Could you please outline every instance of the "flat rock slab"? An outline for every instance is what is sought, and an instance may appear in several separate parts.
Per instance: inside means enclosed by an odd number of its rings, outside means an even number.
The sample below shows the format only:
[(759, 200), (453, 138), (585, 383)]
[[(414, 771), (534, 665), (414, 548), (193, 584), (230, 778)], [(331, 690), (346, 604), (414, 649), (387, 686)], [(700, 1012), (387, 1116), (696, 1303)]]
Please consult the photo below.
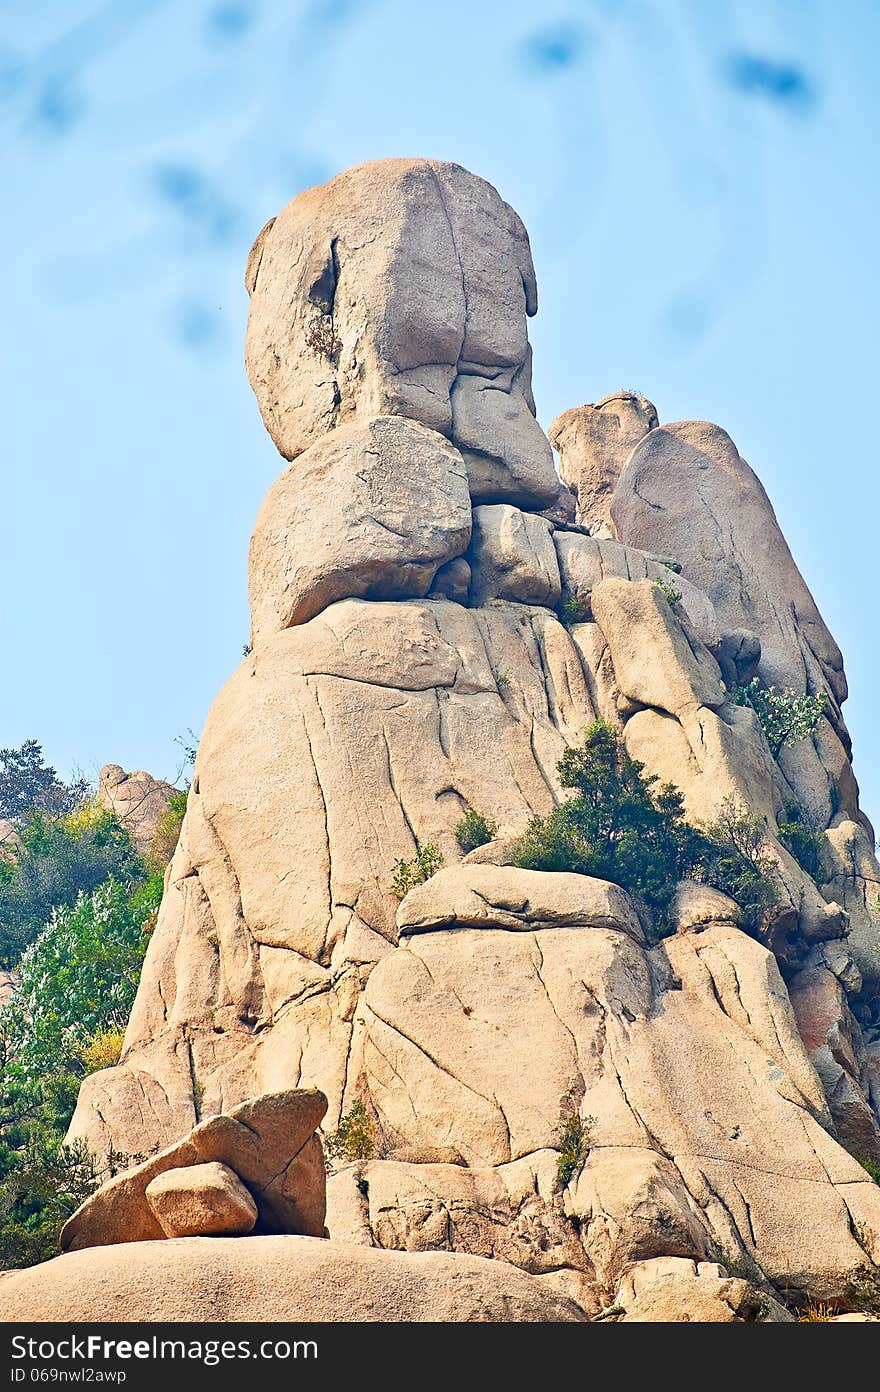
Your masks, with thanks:
[(230, 1168), (247, 1186), (256, 1201), (261, 1231), (296, 1233), (320, 1237), (324, 1230), (326, 1189), (322, 1147), (315, 1133), (328, 1105), (323, 1093), (312, 1088), (265, 1095), (245, 1102), (227, 1114), (211, 1117), (199, 1123), (185, 1138), (141, 1164), (114, 1176), (84, 1202), (63, 1227), (61, 1238), (62, 1251), (158, 1239), (167, 1236), (146, 1194), (152, 1182), (168, 1171), (217, 1162)]
[(148, 1203), (168, 1238), (217, 1235), (242, 1236), (252, 1232), (258, 1217), (258, 1209), (251, 1195), (233, 1170), (217, 1161), (168, 1170), (150, 1181), (145, 1192)]
[(399, 906), (397, 921), (401, 936), (454, 927), (470, 928), (481, 927), (525, 931), (555, 926), (618, 929), (643, 945), (644, 934), (630, 897), (619, 886), (586, 875), (537, 871), (507, 866), (470, 863), (444, 869), (408, 893)]
[(586, 1317), (576, 1302), (548, 1290), (541, 1282), (504, 1262), (442, 1252), (403, 1253), (295, 1236), (263, 1236), (242, 1238), (183, 1238), (174, 1242), (148, 1242), (131, 1252), (127, 1245), (72, 1252), (32, 1268), (0, 1275), (0, 1320), (74, 1322), (245, 1321), (408, 1322), (582, 1322)]

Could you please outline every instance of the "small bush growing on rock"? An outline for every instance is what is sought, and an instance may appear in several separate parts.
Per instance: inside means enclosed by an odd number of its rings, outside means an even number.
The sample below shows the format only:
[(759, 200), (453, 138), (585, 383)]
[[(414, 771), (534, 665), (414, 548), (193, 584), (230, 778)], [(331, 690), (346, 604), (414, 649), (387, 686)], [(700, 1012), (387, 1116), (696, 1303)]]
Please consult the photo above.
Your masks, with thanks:
[(324, 357), (334, 364), (337, 360), (342, 348), (342, 343), (335, 333), (332, 316), (328, 315), (320, 315), (309, 324), (305, 334), (305, 341), (318, 355)]
[(166, 809), (158, 819), (150, 850), (149, 863), (154, 870), (163, 871), (175, 852), (187, 807), (188, 789), (174, 791), (170, 796)]
[(444, 860), (442, 852), (432, 843), (427, 843), (417, 849), (415, 857), (411, 861), (397, 860), (390, 888), (392, 893), (399, 899), (403, 899), (408, 892), (417, 885), (424, 883), (429, 879), (443, 866)]
[(821, 857), (821, 852), (825, 837), (812, 827), (804, 810), (796, 803), (790, 801), (785, 804), (783, 818), (778, 825), (777, 832), (778, 838), (804, 871), (816, 881), (821, 882), (823, 877)]
[(704, 828), (703, 846), (695, 871), (695, 876), (723, 891), (735, 900), (742, 911), (744, 926), (753, 931), (759, 928), (767, 910), (779, 901), (775, 881), (775, 862), (766, 851), (766, 827), (761, 818), (749, 815), (746, 809), (731, 799), (725, 799), (715, 821)]
[(80, 1051), (80, 1059), (87, 1074), (111, 1067), (118, 1063), (122, 1050), (125, 1032), (124, 1025), (111, 1025), (98, 1030)]
[(457, 823), (454, 832), (461, 851), (466, 854), (491, 841), (496, 837), (498, 829), (496, 822), (471, 808), (468, 808), (461, 820)]
[(825, 691), (815, 695), (802, 695), (789, 688), (778, 690), (773, 684), (765, 688), (756, 676), (748, 684), (737, 688), (737, 704), (750, 707), (755, 711), (775, 760), (782, 750), (812, 736), (828, 704)]
[(513, 849), (512, 863), (522, 868), (579, 873), (618, 883), (655, 914), (661, 928), (676, 884), (687, 877), (702, 880), (728, 893), (742, 908), (746, 926), (757, 929), (765, 909), (776, 901), (772, 860), (764, 851), (765, 827), (733, 803), (724, 804), (714, 825), (700, 830), (685, 823), (682, 792), (672, 784), (661, 784), (655, 775), (644, 775), (644, 764), (630, 756), (620, 734), (600, 719), (586, 730), (581, 746), (567, 749), (557, 767), (562, 786), (574, 790), (574, 795), (545, 818), (534, 818)]
[(574, 595), (569, 595), (563, 602), (559, 611), (562, 622), (567, 626), (589, 620), (591, 616), (591, 607), (588, 599)]
[(324, 1140), (324, 1150), (328, 1160), (346, 1163), (352, 1161), (373, 1159), (376, 1152), (376, 1137), (375, 1128), (365, 1109), (364, 1104), (358, 1100), (341, 1118), (337, 1130), (327, 1135)]
[(510, 679), (506, 674), (501, 673), (496, 676), (496, 685), (499, 692), (503, 696), (505, 692), (507, 692), (510, 686)]
[(589, 1135), (588, 1122), (581, 1118), (578, 1113), (573, 1113), (567, 1120), (561, 1130), (556, 1147), (559, 1152), (557, 1163), (557, 1187), (561, 1189), (565, 1188), (584, 1163), (589, 1152)]
[(545, 818), (534, 818), (514, 848), (512, 862), (521, 868), (582, 873), (617, 883), (660, 913), (665, 910), (679, 880), (688, 876), (698, 862), (703, 848), (703, 836), (684, 822), (683, 797), (678, 789), (643, 773), (644, 765), (630, 756), (619, 733), (600, 719), (587, 728), (581, 746), (567, 749), (557, 767), (562, 786), (574, 790), (574, 795)]
[(834, 1308), (831, 1304), (819, 1302), (818, 1303), (810, 1302), (803, 1310), (798, 1318), (798, 1322), (830, 1322), (836, 1313)]
[(682, 593), (676, 588), (672, 582), (662, 577), (658, 577), (653, 581), (657, 587), (665, 597), (670, 606), (674, 609), (681, 603), (682, 597)]
[(858, 1162), (876, 1184), (880, 1185), (880, 1164), (870, 1159), (862, 1159)]

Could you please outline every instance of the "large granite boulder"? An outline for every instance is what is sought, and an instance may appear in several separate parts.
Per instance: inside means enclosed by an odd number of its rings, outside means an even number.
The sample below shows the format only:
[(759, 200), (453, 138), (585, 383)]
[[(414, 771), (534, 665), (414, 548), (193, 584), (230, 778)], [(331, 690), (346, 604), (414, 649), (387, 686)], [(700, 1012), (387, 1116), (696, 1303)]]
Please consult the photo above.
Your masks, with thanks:
[(69, 1253), (30, 1269), (0, 1274), (0, 1320), (12, 1323), (189, 1322), (194, 1323), (289, 1322), (580, 1322), (585, 1316), (575, 1301), (543, 1287), (538, 1280), (502, 1262), (440, 1252), (416, 1253), (373, 1251), (365, 1247), (294, 1236), (261, 1236), (240, 1238), (204, 1237), (142, 1243), (136, 1250), (124, 1245)]
[(631, 452), (641, 439), (658, 425), (657, 409), (647, 399), (635, 392), (622, 391), (607, 396), (596, 403), (570, 409), (560, 414), (549, 427), (549, 438), (560, 456), (561, 477), (577, 497), (577, 521), (598, 535), (615, 536), (611, 516), (611, 502), (617, 482)]
[(249, 376), (265, 423), (281, 453), (292, 460), (337, 425), (384, 415), (402, 415), (448, 437), (465, 457), (474, 499), (542, 507), (553, 502), (559, 489), (550, 446), (535, 418), (526, 317), (537, 311), (537, 292), (528, 236), (518, 216), (487, 183), (454, 164), (426, 159), (393, 159), (361, 165), (297, 196), (259, 235), (248, 261), (247, 284), (251, 297), (246, 356)]
[[(151, 1240), (172, 1234), (168, 1228), (183, 1228), (183, 1234), (240, 1231), (280, 1232), (322, 1236), (325, 1216), (325, 1173), (322, 1146), (315, 1133), (328, 1104), (320, 1091), (303, 1089), (253, 1098), (231, 1109), (229, 1113), (205, 1117), (182, 1139), (139, 1164), (115, 1174), (90, 1195), (66, 1223), (61, 1234), (62, 1251)], [(235, 1222), (232, 1228), (211, 1222), (210, 1213), (215, 1210), (218, 1220)], [(197, 1208), (209, 1226), (195, 1229)], [(249, 1226), (240, 1226), (253, 1209)]]

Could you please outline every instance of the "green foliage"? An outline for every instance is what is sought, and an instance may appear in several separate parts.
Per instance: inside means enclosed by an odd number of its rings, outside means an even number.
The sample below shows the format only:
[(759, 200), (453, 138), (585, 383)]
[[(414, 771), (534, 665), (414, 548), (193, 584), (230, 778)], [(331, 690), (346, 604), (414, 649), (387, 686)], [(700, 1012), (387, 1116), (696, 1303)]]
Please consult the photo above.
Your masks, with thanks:
[(880, 1164), (870, 1159), (862, 1159), (858, 1162), (876, 1184), (880, 1185)]
[(63, 818), (55, 818), (36, 811), (22, 828), (22, 846), (15, 856), (0, 863), (0, 965), (11, 966), (48, 921), (54, 908), (73, 905), (80, 893), (88, 894), (111, 876), (124, 885), (144, 879), (147, 873), (129, 835), (110, 811), (96, 811), (89, 804), (83, 816), (76, 811)]
[(756, 713), (774, 758), (778, 758), (783, 749), (811, 737), (828, 704), (825, 691), (815, 695), (801, 695), (789, 688), (779, 690), (774, 686), (764, 687), (757, 676), (748, 684), (737, 688), (737, 704), (744, 706), (750, 706)]
[(588, 620), (591, 616), (591, 608), (589, 600), (575, 595), (569, 595), (563, 602), (559, 611), (562, 622), (567, 626)]
[(775, 880), (775, 862), (765, 850), (766, 827), (760, 818), (748, 815), (748, 811), (731, 799), (726, 799), (720, 809), (717, 819), (703, 830), (702, 850), (694, 870), (694, 877), (705, 881), (732, 897), (742, 910), (744, 926), (754, 932), (760, 928), (766, 912), (779, 900)]
[(430, 842), (417, 849), (415, 857), (411, 861), (397, 860), (390, 888), (392, 893), (401, 900), (414, 887), (425, 882), (442, 867), (444, 860), (442, 852)]
[(87, 795), (89, 788), (86, 779), (80, 778), (67, 785), (59, 777), (55, 769), (44, 763), (41, 743), (31, 738), (17, 748), (0, 749), (0, 817), (18, 824), (29, 819), (35, 813), (53, 817), (65, 816)]
[(818, 883), (822, 883), (823, 875), (821, 853), (825, 838), (813, 828), (804, 810), (796, 803), (790, 801), (785, 804), (783, 819), (779, 824), (777, 830), (778, 838), (804, 871)]
[(578, 1113), (573, 1113), (566, 1121), (562, 1128), (555, 1148), (560, 1152), (557, 1162), (557, 1188), (562, 1189), (567, 1185), (582, 1166), (589, 1152), (589, 1131), (587, 1123)]
[(329, 1160), (344, 1163), (359, 1160), (368, 1160), (374, 1157), (376, 1150), (376, 1137), (375, 1128), (362, 1102), (358, 1101), (341, 1117), (338, 1129), (324, 1138), (324, 1151)]
[(511, 862), (523, 868), (580, 873), (618, 883), (652, 911), (661, 926), (677, 882), (685, 877), (703, 880), (732, 895), (743, 911), (746, 926), (757, 930), (766, 909), (776, 901), (772, 859), (764, 852), (764, 825), (733, 804), (724, 804), (714, 825), (699, 830), (685, 823), (681, 790), (643, 773), (644, 765), (630, 756), (619, 733), (600, 720), (589, 727), (579, 747), (567, 749), (557, 767), (562, 787), (573, 789), (575, 794), (547, 817), (533, 819), (514, 848)]
[[(31, 1137), (29, 1143), (19, 1156), (19, 1162), (12, 1174), (0, 1179), (0, 1268), (9, 1269), (31, 1265), (57, 1257), (60, 1231), (67, 1219), (98, 1185), (99, 1178), (90, 1155), (81, 1143), (66, 1147), (43, 1135)], [(3, 1154), (0, 1148), (0, 1170), (3, 1165)]]
[(556, 871), (571, 871), (612, 881), (631, 892), (653, 910), (664, 913), (677, 882), (691, 873), (703, 850), (701, 834), (684, 822), (682, 793), (671, 784), (659, 785), (656, 777), (643, 775), (644, 764), (630, 757), (618, 732), (599, 719), (586, 730), (581, 746), (567, 749), (557, 767), (563, 788), (574, 789), (574, 795), (545, 818), (534, 818), (513, 850), (513, 863), (523, 868)]
[(510, 684), (509, 676), (503, 673), (499, 673), (496, 677), (496, 684), (499, 694), (503, 695), (509, 690)]
[(178, 790), (171, 794), (165, 811), (158, 818), (150, 849), (149, 862), (152, 869), (156, 871), (163, 870), (174, 855), (187, 806), (188, 789)]
[(468, 808), (461, 820), (457, 824), (453, 832), (461, 850), (465, 854), (491, 841), (496, 837), (498, 829), (496, 822), (471, 808)]
[(654, 582), (657, 587), (665, 597), (670, 606), (674, 609), (682, 601), (682, 595), (672, 582), (662, 577), (656, 577)]
[(162, 891), (162, 878), (157, 874), (132, 890), (111, 878), (89, 895), (80, 894), (75, 904), (56, 909), (47, 925), (20, 959), (18, 989), (0, 1018), (1, 1031), (15, 1040), (15, 1056), (8, 1068), (13, 1078), (34, 1086), (66, 1060), (70, 1066), (79, 1061), (83, 1047), (100, 1030), (125, 1021), (134, 999), (147, 940), (141, 927), (159, 905)]
[(21, 1266), (55, 1255), (60, 1226), (98, 1182), (90, 1158), (81, 1147), (65, 1148), (63, 1141), (83, 1075), (95, 1068), (109, 1065), (118, 1055), (123, 1024), (132, 1005), (147, 939), (142, 927), (156, 912), (163, 888), (160, 875), (126, 887), (111, 878), (89, 895), (81, 894), (73, 905), (60, 907), (19, 961), (19, 987), (0, 1015), (0, 1267)]

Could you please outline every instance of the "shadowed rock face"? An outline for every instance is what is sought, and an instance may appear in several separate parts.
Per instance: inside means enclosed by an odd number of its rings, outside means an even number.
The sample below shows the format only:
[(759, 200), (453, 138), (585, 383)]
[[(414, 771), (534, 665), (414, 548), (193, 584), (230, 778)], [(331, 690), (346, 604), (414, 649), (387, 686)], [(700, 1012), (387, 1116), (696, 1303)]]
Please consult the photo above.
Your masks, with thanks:
[(535, 419), (526, 317), (537, 311), (537, 289), (527, 233), (519, 218), (488, 184), (454, 164), (427, 160), (388, 160), (356, 167), (296, 197), (260, 234), (249, 258), (247, 280), (251, 301), (246, 354), (248, 373), (267, 427), (281, 453), (292, 460), (337, 425), (384, 415), (407, 416), (450, 438), (466, 459), (473, 497), (481, 501), (507, 501), (540, 508), (553, 502), (559, 489), (549, 444)]
[[(465, 1253), (511, 1262), (593, 1313), (616, 1299), (627, 1317), (737, 1320), (776, 1317), (767, 1285), (852, 1307), (877, 1288), (880, 1192), (845, 1147), (879, 1147), (880, 1069), (867, 1016), (880, 939), (867, 907), (877, 869), (860, 816), (838, 704), (845, 692), (839, 656), (781, 539), (765, 494), (722, 432), (711, 426), (658, 427), (649, 402), (623, 395), (559, 418), (565, 469), (589, 435), (592, 463), (568, 473), (587, 518), (592, 489), (619, 536), (590, 536), (546, 504), (558, 485), (530, 404), (525, 314), (535, 309), (534, 279), (523, 226), (489, 186), (451, 164), (395, 160), (359, 168), (297, 198), (257, 240), (250, 263), (249, 371), (272, 437), (292, 462), (262, 507), (250, 555), (253, 649), (216, 698), (201, 739), (187, 812), (118, 1066), (85, 1079), (69, 1138), (152, 1158), (133, 1172), (145, 1240), (157, 1222), (144, 1197), (157, 1150), (179, 1147), (249, 1097), (315, 1087), (328, 1097), (326, 1132), (359, 1103), (373, 1131), (373, 1154), (333, 1165), (327, 1192), (330, 1237), (373, 1247)], [(659, 940), (642, 909), (614, 884), (505, 866), (517, 835), (563, 800), (556, 762), (598, 715), (613, 725), (650, 773), (680, 786), (689, 818), (704, 824), (730, 799), (763, 820), (780, 896), (779, 917), (763, 943), (740, 930), (737, 905), (704, 885), (682, 884), (672, 906), (675, 935)], [(830, 692), (830, 716), (809, 748), (774, 761), (755, 714), (734, 698), (760, 661), (766, 678)], [(829, 883), (818, 888), (776, 835), (793, 790), (827, 831)], [(432, 844), (446, 865), (399, 904), (389, 888), (397, 866)], [(454, 829), (468, 807), (496, 821), (493, 842), (463, 859)], [(560, 1133), (576, 1119), (582, 1129), (565, 1184), (559, 1182)], [(860, 935), (851, 953), (849, 906)]]

